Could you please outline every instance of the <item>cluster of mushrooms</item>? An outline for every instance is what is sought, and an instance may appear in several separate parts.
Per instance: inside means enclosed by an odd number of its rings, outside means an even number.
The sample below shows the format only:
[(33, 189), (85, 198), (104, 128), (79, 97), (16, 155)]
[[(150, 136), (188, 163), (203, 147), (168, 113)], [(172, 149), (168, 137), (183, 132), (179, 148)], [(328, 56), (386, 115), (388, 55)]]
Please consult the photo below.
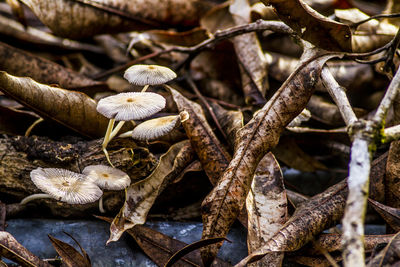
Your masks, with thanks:
[[(120, 134), (119, 137), (131, 137), (137, 140), (146, 141), (156, 139), (166, 134), (179, 125), (180, 121), (180, 115), (167, 116), (148, 120), (136, 125), (135, 120), (140, 120), (148, 118), (161, 110), (165, 107), (166, 101), (164, 97), (158, 94), (146, 91), (150, 85), (158, 85), (163, 84), (175, 78), (176, 74), (170, 69), (166, 67), (155, 65), (133, 65), (125, 71), (124, 78), (133, 84), (140, 86), (144, 86), (141, 92), (134, 92), (122, 93), (103, 98), (98, 102), (97, 111), (110, 120), (107, 128), (102, 147), (104, 153), (110, 166), (100, 165), (93, 165), (85, 167), (81, 174), (64, 169), (56, 168), (38, 168), (30, 172), (30, 177), (34, 184), (47, 194), (35, 194), (22, 199), (21, 204), (25, 204), (33, 200), (41, 198), (51, 198), (71, 204), (84, 204), (94, 202), (99, 200), (99, 208), (100, 212), (104, 213), (102, 197), (103, 193), (101, 189), (116, 190), (122, 190), (129, 186), (131, 182), (130, 177), (124, 172), (114, 167), (110, 160), (109, 155), (106, 148), (108, 144), (119, 132), (126, 121), (131, 121), (134, 126), (133, 130)], [(119, 121), (115, 128), (114, 127), (115, 121)]]

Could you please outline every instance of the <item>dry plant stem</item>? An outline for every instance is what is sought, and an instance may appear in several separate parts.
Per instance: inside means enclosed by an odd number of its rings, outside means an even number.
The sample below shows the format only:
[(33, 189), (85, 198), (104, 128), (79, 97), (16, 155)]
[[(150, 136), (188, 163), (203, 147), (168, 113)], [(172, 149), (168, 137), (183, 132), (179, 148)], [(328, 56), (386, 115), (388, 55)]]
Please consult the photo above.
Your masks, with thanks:
[(350, 104), (348, 99), (344, 88), (338, 84), (326, 65), (322, 70), (321, 75), (322, 81), (327, 90), (338, 107), (344, 121), (345, 121), (346, 125), (350, 125), (357, 121), (357, 118)]
[(38, 119), (30, 125), (28, 129), (26, 130), (25, 135), (26, 136), (28, 137), (35, 126), (44, 121), (44, 119), (40, 117), (39, 119)]
[(141, 92), (146, 92), (147, 88), (148, 90), (149, 85), (145, 85), (142, 90)]
[(52, 198), (54, 198), (49, 195), (50, 194), (40, 193), (37, 194), (35, 194), (28, 196), (21, 200), (20, 204), (23, 205), (27, 204), (29, 202), (37, 199)]
[(190, 47), (182, 47), (176, 46), (163, 50), (156, 52), (150, 54), (123, 64), (107, 71), (99, 74), (93, 77), (93, 79), (101, 79), (106, 77), (114, 73), (121, 71), (134, 64), (136, 64), (145, 60), (160, 56), (160, 55), (172, 52), (177, 52), (191, 54), (196, 54), (205, 49), (211, 48), (216, 44), (221, 41), (232, 37), (246, 33), (257, 31), (261, 31), (270, 30), (276, 32), (283, 33), (294, 34), (294, 31), (288, 26), (282, 22), (276, 21), (272, 21), (257, 20), (257, 21), (249, 24), (241, 25), (229, 28), (225, 30), (217, 31), (213, 36), (206, 40), (194, 46)]
[(101, 196), (99, 200), (99, 210), (101, 213), (105, 213), (105, 212), (103, 204), (103, 196)]

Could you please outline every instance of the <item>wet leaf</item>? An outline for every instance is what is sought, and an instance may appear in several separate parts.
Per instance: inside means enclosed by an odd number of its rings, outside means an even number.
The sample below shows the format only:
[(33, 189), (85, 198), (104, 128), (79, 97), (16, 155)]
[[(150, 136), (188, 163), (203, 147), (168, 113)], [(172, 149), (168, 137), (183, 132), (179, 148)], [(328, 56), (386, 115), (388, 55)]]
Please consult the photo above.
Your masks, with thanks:
[(33, 110), (42, 117), (55, 121), (85, 136), (94, 137), (99, 137), (103, 136), (107, 127), (108, 120), (96, 111), (96, 102), (85, 94), (79, 92), (71, 91), (39, 83), (29, 78), (23, 77), (23, 78), (10, 75), (5, 72), (0, 72), (0, 90), (16, 100), (25, 106)]
[(157, 166), (151, 174), (145, 179), (130, 185), (126, 190), (126, 199), (124, 205), (118, 214), (114, 219), (110, 227), (110, 237), (107, 243), (114, 241), (117, 241), (126, 230), (130, 229), (136, 225), (145, 223), (148, 212), (153, 205), (156, 199), (169, 183), (179, 176), (194, 159), (194, 154), (189, 141), (185, 140), (175, 144), (161, 157)]
[[(181, 26), (191, 26), (196, 25), (203, 14), (213, 6), (205, 1), (191, 0), (174, 0), (160, 1), (154, 0), (143, 2), (138, 0), (133, 1), (121, 0), (101, 0), (97, 1), (93, 0), (86, 1), (80, 0), (60, 0), (55, 2), (51, 0), (23, 0), (21, 1), (31, 8), (38, 18), (56, 34), (61, 36), (75, 39), (80, 38), (93, 36), (97, 34), (148, 29), (151, 27), (162, 27), (178, 25)], [(60, 24), (60, 16), (63, 20)]]
[(41, 260), (36, 256), (29, 251), (24, 247), (9, 233), (4, 231), (0, 231), (0, 254), (4, 257), (13, 261), (23, 266), (30, 266), (34, 267), (35, 266), (50, 267), (51, 265)]
[(228, 153), (217, 138), (206, 120), (204, 113), (200, 105), (194, 102), (189, 100), (183, 96), (176, 90), (168, 86), (169, 91), (170, 90), (174, 100), (180, 112), (185, 111), (189, 114), (188, 119), (183, 121), (182, 124), (191, 143), (198, 156), (203, 168), (212, 184), (216, 184), (220, 176), (228, 165), (231, 158)]
[(89, 257), (79, 243), (70, 235), (66, 233), (64, 234), (66, 234), (74, 240), (75, 242), (79, 247), (82, 253), (82, 254), (77, 251), (74, 247), (50, 235), (48, 235), (49, 238), (51, 242), (58, 254), (62, 257), (63, 263), (64, 263), (69, 267), (90, 267), (91, 265), (90, 259)]
[(350, 27), (344, 24), (332, 20), (320, 14), (307, 5), (303, 0), (282, 1), (280, 0), (261, 0), (266, 5), (270, 4), (275, 8), (280, 19), (296, 31), (301, 38), (310, 42), (316, 46), (323, 49), (333, 51), (345, 51), (349, 52), (352, 51), (351, 40), (351, 34)]
[[(288, 79), (268, 102), (265, 106), (254, 115), (253, 119), (238, 132), (237, 137), (239, 141), (234, 155), (232, 160), (216, 186), (203, 202), (202, 206), (204, 227), (203, 232), (203, 238), (218, 237), (222, 237), (226, 235), (230, 227), (238, 215), (245, 201), (255, 169), (262, 157), (273, 147), (277, 144), (280, 136), (287, 124), (295, 118), (303, 109), (311, 96), (323, 65), (326, 61), (334, 56), (331, 54), (310, 59), (301, 65)], [(206, 265), (211, 263), (217, 252), (218, 248), (214, 245), (202, 250), (202, 257)]]
[[(164, 266), (173, 255), (180, 250), (186, 246), (187, 244), (176, 239), (174, 239), (157, 231), (142, 225), (136, 225), (136, 226), (126, 231), (129, 235), (131, 235), (147, 256), (159, 266)], [(177, 262), (174, 266), (180, 267), (189, 266), (202, 266), (201, 259), (199, 251), (195, 251), (186, 255)], [(227, 267), (231, 265), (217, 258), (216, 262), (211, 266), (220, 267)], [(112, 219), (110, 218), (99, 216), (94, 216), (111, 223)]]
[(242, 267), (251, 262), (259, 260), (267, 254), (273, 252), (295, 251), (311, 240), (317, 234), (328, 227), (338, 222), (342, 217), (346, 201), (348, 191), (346, 182), (343, 181), (329, 188), (324, 192), (313, 197), (300, 206), (284, 226), (268, 240), (266, 242), (264, 246), (251, 254), (236, 265), (236, 267)]
[(396, 232), (400, 231), (400, 209), (387, 206), (376, 201), (371, 199), (368, 199), (368, 201), (372, 206), (375, 210), (377, 212), (378, 212), (385, 221), (385, 222), (389, 224), (391, 228), (393, 228)]
[[(232, 39), (238, 60), (239, 65), (241, 72), (242, 82), (242, 86), (246, 99), (246, 103), (264, 104), (265, 102), (264, 96), (269, 87), (267, 72), (267, 62), (261, 49), (256, 33), (255, 32), (237, 36)], [(236, 0), (229, 6), (229, 11), (232, 16), (232, 19), (235, 25), (241, 25), (250, 23), (251, 19), (250, 15), (251, 11), (250, 5), (248, 0)]]
[(105, 83), (92, 80), (80, 74), (70, 70), (48, 60), (33, 55), (29, 53), (0, 42), (0, 56), (2, 60), (0, 63), (0, 68), (11, 75), (24, 77), (27, 76), (40, 83), (47, 84), (58, 84), (61, 88), (69, 89), (84, 90), (85, 93), (102, 90), (105, 91), (109, 90), (107, 85)]
[(399, 252), (398, 250), (400, 246), (400, 233), (396, 233), (390, 241), (383, 250), (379, 252), (367, 265), (368, 267), (387, 266), (394, 266), (398, 265), (400, 261)]
[[(283, 177), (278, 163), (272, 153), (270, 152), (263, 157), (256, 169), (249, 193), (246, 200), (246, 204), (248, 217), (248, 234), (247, 241), (249, 254), (261, 247), (277, 232), (287, 220), (287, 200), (285, 188), (283, 182)], [(281, 266), (283, 258), (283, 253), (273, 253), (266, 256), (258, 262), (250, 265), (254, 267), (259, 266)]]

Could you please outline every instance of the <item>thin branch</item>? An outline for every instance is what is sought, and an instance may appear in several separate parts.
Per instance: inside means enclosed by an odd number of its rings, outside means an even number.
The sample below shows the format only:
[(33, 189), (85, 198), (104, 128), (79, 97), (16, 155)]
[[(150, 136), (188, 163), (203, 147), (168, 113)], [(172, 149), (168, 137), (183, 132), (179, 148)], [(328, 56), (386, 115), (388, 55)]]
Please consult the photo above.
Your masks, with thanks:
[(216, 31), (213, 36), (194, 46), (188, 47), (175, 46), (161, 51), (155, 52), (133, 60), (109, 70), (94, 76), (93, 79), (101, 79), (106, 77), (110, 75), (123, 70), (134, 64), (136, 64), (145, 60), (160, 56), (160, 55), (165, 54), (172, 52), (176, 52), (185, 53), (189, 54), (189, 57), (179, 64), (179, 68), (185, 65), (189, 61), (202, 51), (213, 47), (218, 43), (223, 40), (239, 35), (251, 32), (260, 31), (270, 30), (276, 32), (282, 33), (295, 34), (295, 32), (288, 26), (282, 22), (276, 21), (272, 21), (256, 20), (258, 21), (248, 24), (235, 26), (224, 30)]
[(381, 14), (369, 17), (369, 18), (362, 20), (361, 21), (349, 24), (348, 26), (352, 28), (357, 28), (358, 26), (367, 22), (374, 19), (387, 18), (395, 18), (400, 17), (400, 13), (395, 13), (393, 14)]
[(219, 122), (212, 108), (202, 94), (201, 94), (196, 85), (190, 77), (187, 77), (186, 79), (190, 86), (203, 104), (205, 105), (211, 116), (213, 120), (220, 132), (223, 136), (225, 140), (229, 140), (228, 139)]
[(384, 97), (380, 103), (379, 107), (378, 107), (373, 119), (377, 124), (382, 124), (386, 117), (388, 110), (392, 104), (398, 92), (400, 85), (400, 73), (399, 69), (398, 69), (389, 86), (386, 92)]
[(326, 65), (322, 70), (321, 75), (322, 81), (327, 90), (336, 104), (342, 117), (346, 124), (348, 126), (352, 124), (358, 120), (350, 104), (345, 91), (345, 88), (339, 85), (331, 73), (328, 67)]
[(384, 132), (384, 141), (385, 143), (389, 143), (396, 140), (400, 139), (400, 125), (396, 125), (385, 129)]

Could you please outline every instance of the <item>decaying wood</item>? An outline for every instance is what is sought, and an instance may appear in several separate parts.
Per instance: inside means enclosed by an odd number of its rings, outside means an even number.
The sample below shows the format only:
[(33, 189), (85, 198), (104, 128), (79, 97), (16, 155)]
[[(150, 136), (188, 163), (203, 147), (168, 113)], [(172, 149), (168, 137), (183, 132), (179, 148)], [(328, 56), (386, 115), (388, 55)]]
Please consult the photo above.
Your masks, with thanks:
[[(73, 141), (56, 142), (44, 137), (34, 137), (17, 137), (0, 139), (0, 194), (13, 198), (16, 202), (29, 195), (42, 192), (32, 183), (29, 175), (32, 170), (39, 167), (48, 167), (65, 168), (79, 173), (86, 165), (107, 164), (101, 145), (102, 140), (86, 141)], [(109, 144), (109, 152), (116, 167), (128, 173), (133, 181), (142, 179), (148, 175), (154, 166), (157, 160), (146, 148), (139, 147), (132, 141), (124, 139), (117, 139)], [(53, 200), (49, 199), (44, 199), (34, 202), (41, 206), (50, 209), (52, 215), (64, 217), (86, 217), (97, 210), (97, 203), (93, 203), (84, 205), (71, 205)], [(123, 192), (115, 192), (109, 191), (104, 193), (104, 206), (107, 211), (114, 211), (119, 210), (123, 202), (124, 196)]]

